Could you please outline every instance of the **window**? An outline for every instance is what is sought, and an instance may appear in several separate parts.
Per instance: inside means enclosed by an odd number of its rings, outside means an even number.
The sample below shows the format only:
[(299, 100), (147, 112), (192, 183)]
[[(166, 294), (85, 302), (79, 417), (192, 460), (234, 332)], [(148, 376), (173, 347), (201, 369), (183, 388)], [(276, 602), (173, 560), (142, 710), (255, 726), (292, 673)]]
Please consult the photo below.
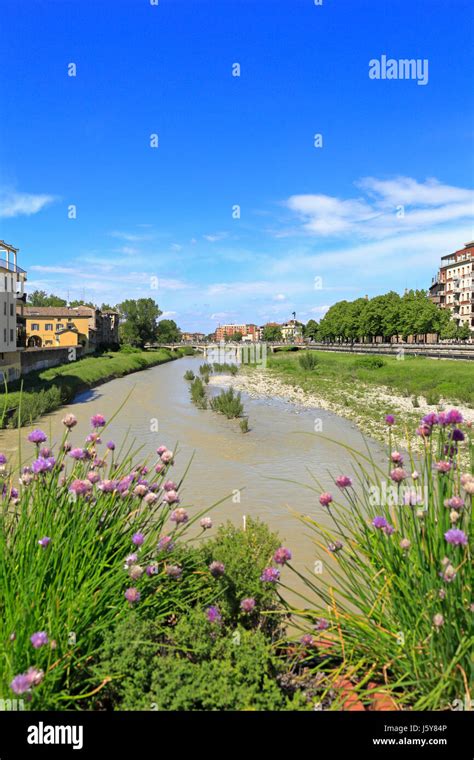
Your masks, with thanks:
[(61, 323), (58, 323), (57, 326), (57, 330), (62, 330), (64, 327), (65, 326)]
[(53, 331), (53, 324), (51, 323), (46, 323), (45, 326), (45, 330), (48, 331)]
[(4, 328), (4, 341), (6, 344), (7, 340), (7, 330), (8, 329)]
[(6, 317), (7, 313), (7, 304), (5, 300), (4, 305), (4, 314)]
[(10, 304), (10, 316), (13, 316), (14, 314), (14, 308), (13, 304), (14, 303)]
[(10, 329), (10, 341), (13, 342), (14, 340), (14, 333), (13, 329)]
[(31, 326), (31, 330), (34, 331), (39, 331), (39, 324), (37, 323), (33, 323)]
[(6, 275), (4, 279), (5, 281), (5, 292), (9, 291), (8, 290), (8, 279)]

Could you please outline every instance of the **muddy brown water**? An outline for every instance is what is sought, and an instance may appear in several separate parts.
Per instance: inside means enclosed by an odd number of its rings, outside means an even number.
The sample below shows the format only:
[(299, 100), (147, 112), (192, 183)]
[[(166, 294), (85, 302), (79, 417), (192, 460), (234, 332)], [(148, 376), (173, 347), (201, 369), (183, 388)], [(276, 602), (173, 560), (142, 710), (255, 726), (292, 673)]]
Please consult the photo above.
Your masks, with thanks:
[[(202, 360), (197, 357), (187, 357), (109, 382), (77, 396), (74, 403), (42, 418), (32, 426), (44, 429), (54, 443), (61, 439), (64, 429), (61, 421), (67, 412), (73, 412), (80, 421), (73, 431), (72, 441), (80, 446), (90, 430), (90, 416), (99, 412), (109, 420), (130, 392), (131, 396), (122, 410), (105, 431), (102, 441), (114, 440), (118, 445), (125, 435), (142, 447), (141, 458), (151, 455), (161, 443), (172, 449), (178, 442), (179, 450), (172, 476), (177, 481), (194, 454), (193, 462), (181, 490), (182, 505), (188, 507), (190, 513), (228, 497), (210, 513), (215, 527), (205, 535), (213, 535), (216, 526), (228, 519), (241, 526), (245, 517), (259, 517), (280, 535), (283, 544), (292, 550), (294, 567), (314, 578), (315, 561), (328, 557), (314, 543), (314, 534), (295, 517), (291, 510), (312, 516), (329, 525), (329, 517), (319, 503), (318, 494), (303, 486), (313, 484), (309, 471), (322, 482), (324, 490), (335, 491), (334, 476), (352, 473), (351, 459), (339, 443), (344, 443), (360, 451), (365, 450), (364, 440), (355, 425), (329, 412), (317, 409), (304, 409), (277, 399), (251, 399), (243, 393), (242, 398), (250, 423), (250, 433), (242, 434), (237, 420), (229, 420), (209, 410), (198, 410), (189, 399), (189, 383), (182, 378), (187, 368), (197, 373)], [(12, 461), (18, 456), (18, 431), (0, 430), (0, 448)], [(286, 568), (282, 575), (283, 581), (303, 592), (305, 587)], [(383, 462), (382, 446), (369, 439), (367, 443), (376, 461)], [(33, 455), (32, 445), (24, 442), (22, 456)], [(331, 442), (315, 434), (315, 424), (329, 438)], [(28, 430), (24, 429), (21, 437), (25, 441)], [(209, 387), (210, 394), (218, 392), (217, 388)]]

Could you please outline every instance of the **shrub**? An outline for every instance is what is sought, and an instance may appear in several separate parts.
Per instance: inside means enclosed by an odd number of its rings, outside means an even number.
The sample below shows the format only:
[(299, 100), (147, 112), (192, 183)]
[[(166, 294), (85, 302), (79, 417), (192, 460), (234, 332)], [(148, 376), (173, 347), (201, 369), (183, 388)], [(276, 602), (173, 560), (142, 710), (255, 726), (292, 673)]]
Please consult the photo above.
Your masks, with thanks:
[(299, 354), (298, 359), (299, 364), (302, 369), (306, 371), (311, 371), (315, 369), (318, 363), (318, 360), (315, 354), (311, 352), (304, 352)]
[(242, 432), (243, 433), (248, 433), (250, 429), (249, 426), (249, 422), (248, 417), (243, 417), (240, 421), (239, 425)]
[(386, 362), (380, 357), (376, 356), (362, 356), (364, 357), (357, 358), (355, 362), (356, 367), (365, 369), (372, 370), (378, 369), (385, 366)]
[(184, 375), (184, 379), (188, 381), (193, 381), (195, 378), (194, 372), (191, 370), (186, 370), (185, 374)]
[(228, 390), (222, 392), (218, 395), (210, 400), (211, 410), (224, 414), (228, 419), (235, 418), (242, 416), (244, 409), (241, 399), (241, 393), (235, 393), (233, 388), (229, 388)]
[(190, 388), (191, 398), (193, 403), (199, 408), (203, 409), (207, 408), (207, 399), (205, 390), (204, 385), (201, 379), (196, 377), (191, 384)]
[(199, 368), (199, 373), (202, 375), (208, 375), (213, 372), (212, 371), (212, 365), (208, 363), (203, 363)]
[(166, 636), (154, 623), (144, 623), (136, 619), (122, 622), (107, 639), (98, 671), (98, 678), (110, 676), (112, 680), (107, 690), (109, 699), (116, 709), (131, 710), (189, 711), (202, 710), (220, 711), (233, 710), (268, 710), (307, 709), (307, 704), (302, 696), (287, 697), (280, 688), (276, 677), (282, 672), (281, 662), (276, 659), (273, 649), (262, 632), (239, 629), (228, 631), (224, 625), (209, 623), (203, 611), (196, 610), (168, 629)]

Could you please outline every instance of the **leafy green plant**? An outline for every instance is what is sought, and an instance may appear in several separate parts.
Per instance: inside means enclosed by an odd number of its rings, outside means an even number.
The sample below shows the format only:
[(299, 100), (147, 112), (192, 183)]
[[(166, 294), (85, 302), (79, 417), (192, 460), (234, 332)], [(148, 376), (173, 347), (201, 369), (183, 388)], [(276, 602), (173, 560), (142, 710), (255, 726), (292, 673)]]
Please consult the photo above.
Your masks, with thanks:
[(318, 364), (318, 360), (316, 356), (313, 352), (301, 352), (298, 357), (298, 361), (301, 368), (306, 371), (311, 371), (315, 369)]
[(236, 393), (232, 387), (222, 392), (210, 400), (211, 410), (224, 414), (228, 419), (241, 417), (244, 411), (240, 393)]
[(381, 357), (375, 356), (364, 356), (356, 359), (355, 364), (356, 367), (372, 370), (379, 369), (385, 366), (385, 361)]
[(192, 401), (198, 408), (205, 409), (207, 408), (207, 398), (204, 385), (201, 379), (196, 377), (191, 384), (190, 388), (190, 392)]
[(248, 417), (244, 417), (240, 420), (239, 424), (240, 428), (243, 433), (248, 433), (250, 429), (249, 426), (249, 422)]
[(195, 378), (194, 372), (191, 370), (186, 370), (185, 374), (184, 375), (184, 379), (188, 381), (193, 381)]

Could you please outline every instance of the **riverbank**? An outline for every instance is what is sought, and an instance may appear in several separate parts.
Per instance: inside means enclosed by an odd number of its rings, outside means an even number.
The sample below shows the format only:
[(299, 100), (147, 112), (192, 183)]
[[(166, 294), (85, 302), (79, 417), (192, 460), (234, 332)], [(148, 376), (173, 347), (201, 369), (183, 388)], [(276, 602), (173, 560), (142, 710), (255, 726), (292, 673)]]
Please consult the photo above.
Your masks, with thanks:
[(317, 365), (312, 371), (301, 368), (297, 353), (286, 353), (269, 358), (266, 369), (242, 367), (236, 376), (226, 375), (214, 376), (209, 380), (212, 384), (230, 386), (247, 394), (252, 398), (277, 398), (304, 408), (320, 409), (332, 412), (356, 424), (363, 433), (379, 441), (384, 441), (384, 432), (379, 423), (387, 413), (393, 414), (406, 425), (415, 426), (423, 415), (454, 405), (460, 409), (466, 421), (474, 423), (474, 368), (470, 364), (451, 361), (435, 362), (428, 359), (406, 359), (400, 362), (387, 356), (379, 367), (369, 364), (374, 357), (359, 357), (311, 352), (317, 356)]
[(90, 389), (106, 382), (168, 362), (181, 357), (187, 352), (183, 349), (170, 350), (160, 349), (156, 351), (106, 352), (98, 356), (89, 356), (67, 364), (45, 370), (31, 373), (22, 380), (12, 384), (6, 392), (0, 393), (0, 429), (17, 427), (21, 419), (21, 425), (31, 424), (42, 415), (53, 411), (65, 404), (70, 403), (79, 392)]

